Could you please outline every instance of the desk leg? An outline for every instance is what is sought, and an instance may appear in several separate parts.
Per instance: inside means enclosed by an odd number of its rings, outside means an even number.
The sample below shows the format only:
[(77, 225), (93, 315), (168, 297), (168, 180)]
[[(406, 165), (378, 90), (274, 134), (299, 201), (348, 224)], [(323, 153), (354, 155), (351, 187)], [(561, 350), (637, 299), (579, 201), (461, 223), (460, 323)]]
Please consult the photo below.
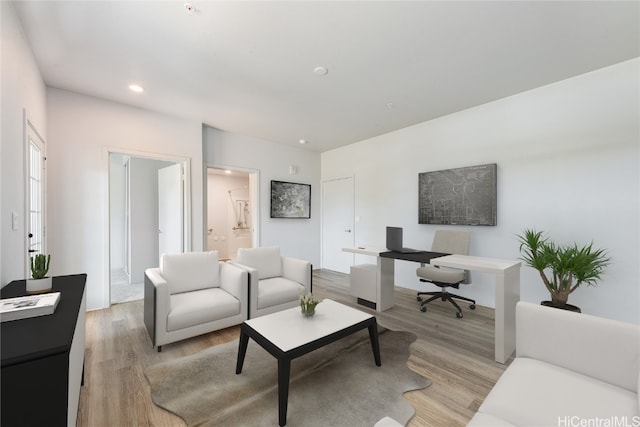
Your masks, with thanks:
[(381, 257), (377, 257), (377, 284), (376, 295), (377, 299), (376, 304), (376, 311), (381, 312), (393, 307), (394, 303), (394, 289), (395, 285), (394, 272), (394, 259)]
[(238, 352), (236, 370), (236, 374), (240, 374), (242, 371), (244, 361), (248, 344), (249, 336), (243, 332), (241, 326), (241, 331), (240, 335)]
[(287, 417), (288, 396), (290, 375), (290, 365), (291, 361), (288, 359), (278, 359), (278, 395), (279, 417), (279, 426), (285, 426)]
[(375, 318), (373, 318), (371, 323), (369, 324), (368, 328), (370, 339), (371, 344), (375, 362), (377, 366), (381, 366), (381, 359), (379, 345), (378, 331), (377, 326), (377, 322)]
[(495, 276), (495, 360), (500, 363), (504, 364), (511, 356), (515, 350), (516, 342), (515, 325), (516, 319), (515, 313), (516, 305), (520, 298), (520, 266), (514, 266)]

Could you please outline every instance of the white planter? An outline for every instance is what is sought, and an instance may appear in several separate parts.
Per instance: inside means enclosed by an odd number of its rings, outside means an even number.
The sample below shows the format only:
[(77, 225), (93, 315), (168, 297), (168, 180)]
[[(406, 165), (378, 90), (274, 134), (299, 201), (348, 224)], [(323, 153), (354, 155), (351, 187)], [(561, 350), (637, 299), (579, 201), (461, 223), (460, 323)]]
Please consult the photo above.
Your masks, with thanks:
[(46, 292), (51, 291), (52, 287), (52, 277), (45, 277), (40, 279), (27, 279), (26, 284), (26, 289), (27, 293), (32, 294), (42, 293)]

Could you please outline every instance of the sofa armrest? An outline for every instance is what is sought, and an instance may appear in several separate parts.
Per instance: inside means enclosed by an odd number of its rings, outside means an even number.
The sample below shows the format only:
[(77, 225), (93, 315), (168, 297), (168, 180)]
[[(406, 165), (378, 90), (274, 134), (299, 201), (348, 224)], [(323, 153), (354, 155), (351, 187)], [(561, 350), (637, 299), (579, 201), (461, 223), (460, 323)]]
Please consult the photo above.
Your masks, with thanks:
[(516, 308), (516, 353), (518, 357), (527, 357), (540, 360), (578, 372), (634, 392), (638, 392), (638, 378), (640, 366), (640, 326), (584, 314), (528, 303), (520, 301)]
[(245, 303), (247, 301), (248, 289), (248, 271), (236, 265), (230, 263), (220, 262), (220, 287), (224, 290), (237, 298), (241, 303)]
[(311, 263), (307, 261), (290, 257), (282, 256), (283, 277), (297, 282), (303, 285), (308, 293), (312, 291), (311, 280)]

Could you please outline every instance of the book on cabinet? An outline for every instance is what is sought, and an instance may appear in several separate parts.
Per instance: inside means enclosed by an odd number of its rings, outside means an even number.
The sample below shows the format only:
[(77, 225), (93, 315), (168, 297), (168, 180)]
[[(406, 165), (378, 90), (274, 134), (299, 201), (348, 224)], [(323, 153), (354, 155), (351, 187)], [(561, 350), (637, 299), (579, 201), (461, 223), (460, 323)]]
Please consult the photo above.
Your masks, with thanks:
[(46, 315), (54, 313), (60, 299), (60, 292), (49, 293), (16, 297), (12, 298), (0, 299), (0, 321), (3, 322), (16, 320)]

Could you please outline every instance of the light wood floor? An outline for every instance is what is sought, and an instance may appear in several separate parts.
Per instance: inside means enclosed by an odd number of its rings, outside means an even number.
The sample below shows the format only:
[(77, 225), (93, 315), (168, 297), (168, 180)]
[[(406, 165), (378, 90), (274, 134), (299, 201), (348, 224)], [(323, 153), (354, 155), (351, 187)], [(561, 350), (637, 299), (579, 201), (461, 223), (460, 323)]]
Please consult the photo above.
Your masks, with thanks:
[[(409, 426), (461, 426), (467, 423), (506, 367), (493, 360), (494, 336), (494, 309), (478, 306), (476, 310), (469, 310), (467, 304), (463, 304), (464, 319), (456, 319), (453, 307), (441, 301), (430, 303), (426, 314), (419, 311), (414, 291), (396, 287), (394, 308), (377, 314), (378, 322), (389, 329), (412, 331), (419, 337), (408, 362), (411, 369), (433, 381), (432, 386), (420, 391), (409, 392), (405, 396), (417, 412)], [(240, 327), (235, 327), (165, 346), (160, 354), (153, 350), (142, 319), (142, 300), (114, 305), (111, 308), (87, 313), (85, 384), (82, 388), (77, 426), (95, 427), (156, 426), (185, 426), (181, 419), (153, 404), (144, 371), (147, 367), (160, 362), (196, 353), (208, 347), (238, 339)], [(349, 276), (325, 270), (316, 270), (313, 278), (314, 294), (356, 307), (354, 298), (348, 295), (348, 282)], [(361, 310), (374, 312), (358, 305)]]

